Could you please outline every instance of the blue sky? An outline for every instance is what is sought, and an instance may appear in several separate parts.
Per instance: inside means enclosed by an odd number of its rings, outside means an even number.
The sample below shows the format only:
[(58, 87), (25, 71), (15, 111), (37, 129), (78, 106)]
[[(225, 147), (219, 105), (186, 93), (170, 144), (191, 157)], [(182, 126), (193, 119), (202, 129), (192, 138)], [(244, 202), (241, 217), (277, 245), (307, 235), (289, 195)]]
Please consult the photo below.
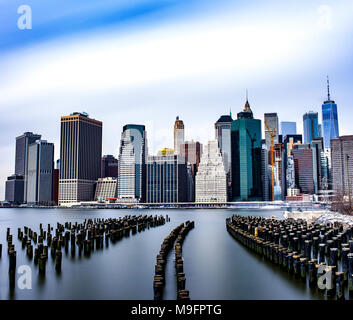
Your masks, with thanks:
[[(246, 87), (255, 117), (262, 119), (264, 112), (277, 112), (281, 121), (297, 121), (297, 128), (301, 131), (303, 113), (310, 110), (318, 111), (321, 117), (321, 105), (326, 96), (326, 75), (330, 74), (332, 98), (338, 103), (340, 134), (351, 134), (353, 87), (352, 73), (353, 69), (353, 4), (351, 0), (331, 1), (273, 1), (144, 0), (79, 0), (71, 1), (45, 0), (0, 0), (0, 125), (2, 137), (0, 144), (0, 199), (4, 198), (4, 181), (14, 170), (14, 138), (26, 131), (38, 132), (47, 140), (55, 143), (57, 159), (59, 155), (60, 116), (76, 111), (86, 111), (92, 117), (103, 121), (103, 153), (117, 155), (122, 127), (125, 123), (139, 123), (147, 125), (150, 154), (161, 148), (172, 146), (173, 123), (178, 114), (185, 122), (186, 138), (206, 142), (214, 137), (214, 123), (220, 115), (232, 111), (234, 115), (243, 108)], [(32, 30), (17, 29), (18, 7), (23, 4), (31, 5), (32, 13)]]

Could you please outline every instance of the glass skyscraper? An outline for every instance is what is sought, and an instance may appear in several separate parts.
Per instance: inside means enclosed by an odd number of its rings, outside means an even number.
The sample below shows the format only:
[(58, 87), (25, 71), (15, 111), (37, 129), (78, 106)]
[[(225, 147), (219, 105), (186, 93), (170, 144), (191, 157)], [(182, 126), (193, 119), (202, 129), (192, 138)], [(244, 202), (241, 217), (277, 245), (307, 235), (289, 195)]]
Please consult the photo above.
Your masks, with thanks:
[(304, 114), (303, 118), (304, 138), (304, 142), (305, 144), (309, 144), (313, 141), (312, 140), (319, 137), (319, 130), (318, 117), (318, 113), (316, 112), (308, 111), (310, 112)]
[(242, 201), (253, 200), (262, 200), (261, 158), (262, 149), (261, 144), (261, 120), (254, 119), (248, 100), (246, 102), (244, 110), (237, 115), (237, 119), (232, 122), (231, 130), (232, 160), (232, 179), (233, 199)]
[(296, 122), (282, 121), (281, 124), (281, 133), (283, 140), (288, 135), (296, 135), (297, 133), (296, 126)]
[(143, 125), (128, 124), (123, 127), (119, 157), (118, 176), (118, 199), (121, 201), (144, 202), (146, 198), (146, 161), (147, 147), (145, 126)]
[(226, 172), (227, 178), (227, 189), (228, 197), (231, 198), (231, 178), (232, 180), (231, 171), (231, 124), (233, 120), (231, 114), (229, 115), (222, 115), (215, 124), (215, 137), (218, 142), (218, 146), (221, 152), (224, 165), (224, 168)]
[(324, 148), (330, 148), (330, 140), (337, 138), (339, 135), (338, 117), (337, 112), (337, 106), (335, 102), (336, 101), (331, 100), (330, 95), (329, 84), (329, 80), (327, 80), (328, 98), (328, 100), (323, 103), (322, 108), (323, 135), (324, 139)]

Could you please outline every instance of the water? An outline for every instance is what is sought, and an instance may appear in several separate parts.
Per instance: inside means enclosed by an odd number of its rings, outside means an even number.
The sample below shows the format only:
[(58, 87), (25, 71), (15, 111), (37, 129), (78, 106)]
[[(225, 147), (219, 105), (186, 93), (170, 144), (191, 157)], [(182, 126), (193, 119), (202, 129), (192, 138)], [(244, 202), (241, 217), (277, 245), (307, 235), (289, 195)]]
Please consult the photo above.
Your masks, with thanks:
[[(279, 210), (194, 209), (148, 210), (101, 210), (63, 209), (15, 209), (0, 209), (0, 242), (3, 246), (0, 262), (0, 299), (153, 299), (153, 280), (156, 257), (163, 240), (174, 227), (187, 220), (195, 220), (195, 227), (188, 235), (183, 245), (184, 271), (186, 275), (186, 289), (190, 290), (190, 299), (318, 299), (322, 298), (304, 284), (271, 264), (262, 260), (235, 241), (226, 230), (225, 219), (233, 214), (271, 216), (281, 217), (283, 213)], [(102, 250), (93, 252), (90, 257), (78, 256), (78, 249), (74, 258), (63, 250), (62, 273), (57, 276), (50, 254), (48, 258), (45, 277), (38, 275), (38, 266), (28, 259), (17, 238), (17, 228), (27, 226), (38, 232), (40, 222), (46, 231), (48, 222), (55, 228), (57, 222), (63, 223), (69, 221), (81, 223), (86, 218), (102, 218), (117, 217), (134, 214), (158, 214), (169, 215), (172, 221), (161, 226), (147, 230), (119, 241)], [(17, 285), (13, 293), (9, 291), (6, 227), (11, 227), (11, 232), (17, 253), (17, 267), (26, 263), (32, 268), (32, 290), (20, 290)], [(173, 261), (175, 252), (170, 252), (166, 273), (165, 299), (176, 299), (175, 271)]]

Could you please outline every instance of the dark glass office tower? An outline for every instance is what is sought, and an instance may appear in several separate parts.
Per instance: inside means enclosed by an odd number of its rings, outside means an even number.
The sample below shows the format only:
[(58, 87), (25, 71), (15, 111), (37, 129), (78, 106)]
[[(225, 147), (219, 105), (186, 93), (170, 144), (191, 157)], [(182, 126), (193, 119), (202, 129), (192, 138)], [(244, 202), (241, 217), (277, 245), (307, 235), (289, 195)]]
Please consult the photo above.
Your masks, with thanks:
[(230, 200), (232, 193), (232, 185), (231, 180), (232, 182), (231, 167), (231, 124), (233, 120), (231, 114), (229, 115), (222, 115), (215, 124), (215, 137), (218, 142), (218, 146), (221, 152), (225, 171), (227, 176), (227, 196)]
[(54, 144), (48, 142), (44, 140), (39, 140), (29, 146), (28, 155), (28, 174), (27, 203), (32, 204), (45, 204), (47, 205), (52, 203), (52, 192), (54, 161)]
[(37, 140), (41, 139), (41, 135), (37, 134), (33, 134), (32, 132), (25, 132), (23, 135), (16, 137), (16, 144), (15, 167), (15, 175), (22, 175), (24, 183), (24, 191), (23, 202), (27, 202), (27, 187), (28, 167), (28, 153), (29, 145), (33, 143)]
[(310, 144), (312, 140), (319, 137), (319, 130), (318, 117), (318, 113), (316, 112), (308, 111), (310, 112), (304, 114), (303, 119), (304, 139), (304, 143), (306, 144)]
[(147, 203), (170, 203), (187, 202), (187, 164), (183, 156), (177, 155), (172, 155), (168, 156), (148, 156), (147, 165)]
[(101, 172), (102, 136), (102, 122), (89, 118), (88, 114), (76, 112), (68, 116), (61, 117), (60, 163), (59, 194), (59, 205), (84, 201), (92, 201), (94, 198), (94, 185), (100, 176)]
[(102, 157), (101, 164), (101, 178), (110, 177), (118, 177), (118, 159), (117, 159), (112, 155), (105, 155)]
[(254, 119), (248, 100), (244, 106), (244, 110), (237, 115), (237, 120), (232, 121), (231, 130), (232, 167), (232, 180), (233, 198), (235, 201), (262, 200), (261, 158), (261, 120)]
[(147, 146), (145, 126), (143, 125), (129, 124), (123, 127), (119, 157), (118, 182), (118, 200), (128, 202), (145, 202), (146, 198), (146, 162)]
[(323, 130), (324, 144), (324, 148), (330, 148), (330, 140), (337, 138), (339, 135), (338, 114), (337, 113), (337, 105), (335, 101), (331, 100), (330, 96), (329, 79), (327, 79), (327, 83), (328, 97), (327, 101), (324, 102), (322, 106), (322, 114)]

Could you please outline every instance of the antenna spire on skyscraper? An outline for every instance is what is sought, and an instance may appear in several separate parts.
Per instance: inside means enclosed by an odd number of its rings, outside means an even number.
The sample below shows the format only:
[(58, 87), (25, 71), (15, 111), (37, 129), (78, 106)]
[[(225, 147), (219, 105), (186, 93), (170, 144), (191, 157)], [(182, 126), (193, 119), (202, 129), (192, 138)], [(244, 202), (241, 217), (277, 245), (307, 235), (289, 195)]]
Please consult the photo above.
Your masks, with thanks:
[(327, 74), (327, 87), (328, 97), (328, 101), (331, 101), (330, 96), (330, 88), (329, 81), (329, 77)]

